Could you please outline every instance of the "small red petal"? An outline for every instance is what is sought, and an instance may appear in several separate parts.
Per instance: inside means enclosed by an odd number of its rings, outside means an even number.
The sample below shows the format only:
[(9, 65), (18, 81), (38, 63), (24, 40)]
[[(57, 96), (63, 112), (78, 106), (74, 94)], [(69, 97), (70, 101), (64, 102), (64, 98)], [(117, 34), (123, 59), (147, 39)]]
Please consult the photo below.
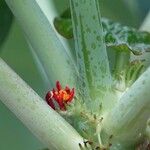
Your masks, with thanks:
[(53, 91), (52, 89), (53, 94), (56, 92), (54, 88), (53, 87)]
[(67, 86), (66, 85), (65, 90), (69, 95), (70, 93), (71, 92), (69, 87)]
[(46, 95), (45, 99), (48, 105), (52, 107), (50, 108), (53, 108), (55, 111), (55, 106), (52, 100), (52, 95), (50, 91), (46, 94)]
[(61, 110), (66, 110), (64, 102), (63, 103), (62, 99), (58, 99), (58, 101), (57, 101), (59, 106)]
[(49, 90), (45, 97), (45, 100), (48, 101), (49, 99), (50, 97), (51, 99), (51, 94)]
[(59, 99), (59, 95), (58, 94), (57, 95), (55, 91), (53, 94), (53, 98), (57, 101)]
[(62, 88), (61, 85), (59, 81), (56, 81), (56, 87), (59, 92)]
[(55, 110), (55, 106), (52, 99), (50, 99), (48, 103), (49, 106)]
[(74, 91), (74, 87), (70, 93), (70, 95), (67, 101), (67, 102), (71, 102), (73, 99), (75, 92)]

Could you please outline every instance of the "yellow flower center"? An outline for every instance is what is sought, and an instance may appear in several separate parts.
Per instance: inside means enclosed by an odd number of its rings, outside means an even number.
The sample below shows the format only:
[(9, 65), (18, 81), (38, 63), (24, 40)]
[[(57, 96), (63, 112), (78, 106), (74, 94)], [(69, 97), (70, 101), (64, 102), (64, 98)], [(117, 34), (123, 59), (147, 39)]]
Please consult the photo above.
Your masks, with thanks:
[(56, 92), (54, 93), (63, 99), (63, 101), (67, 101), (69, 99), (70, 95), (64, 90), (60, 90), (59, 92)]

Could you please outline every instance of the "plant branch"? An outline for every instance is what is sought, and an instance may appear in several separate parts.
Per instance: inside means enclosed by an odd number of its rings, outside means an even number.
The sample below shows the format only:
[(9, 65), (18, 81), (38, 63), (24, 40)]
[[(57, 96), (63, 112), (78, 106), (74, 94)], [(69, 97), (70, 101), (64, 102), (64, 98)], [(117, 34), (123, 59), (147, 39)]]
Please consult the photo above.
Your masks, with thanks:
[(150, 80), (149, 76), (150, 72), (150, 68), (148, 68), (130, 88), (124, 94), (121, 98), (117, 105), (111, 110), (104, 120), (103, 125), (104, 130), (106, 131), (108, 135), (114, 135), (115, 138), (123, 140), (133, 144), (136, 141), (144, 134), (147, 120), (150, 116), (150, 91), (149, 93), (150, 85)]
[(40, 139), (48, 148), (54, 150), (54, 149), (59, 150), (69, 150), (67, 149), (74, 150), (79, 150), (79, 143), (82, 143), (83, 141), (82, 137), (61, 117), (46, 104), (28, 85), (12, 70), (8, 67), (6, 63), (0, 58), (0, 87), (1, 85), (0, 92), (0, 98), (3, 103), (25, 124), (31, 131), (34, 135)]
[(146, 17), (140, 28), (141, 31), (145, 31), (150, 32), (150, 10)]
[[(111, 78), (109, 66), (109, 63), (106, 50), (106, 46), (104, 42), (103, 35), (103, 29), (102, 29), (100, 13), (98, 0), (92, 0), (94, 1), (88, 0), (70, 0), (70, 4), (72, 16), (73, 28), (75, 43), (75, 47), (77, 60), (77, 64), (80, 75), (79, 82), (78, 82), (82, 97), (86, 102), (87, 100), (90, 107), (91, 105), (91, 108), (97, 108), (92, 106), (92, 104), (88, 102), (90, 101), (94, 104), (93, 100), (99, 99), (100, 103), (101, 102), (100, 97), (103, 97), (108, 89), (110, 89), (111, 83)], [(95, 104), (98, 106), (100, 105)]]
[(76, 68), (74, 63), (70, 55), (63, 46), (59, 39), (58, 38), (52, 26), (48, 20), (44, 13), (39, 6), (37, 1), (35, 0), (6, 0), (7, 3), (10, 8), (20, 24), (28, 40), (33, 48), (33, 49), (37, 55), (37, 58), (39, 58), (44, 69), (49, 79), (51, 87), (54, 87), (56, 79), (57, 80), (58, 80), (64, 85), (68, 84), (71, 86), (75, 86), (76, 74)]

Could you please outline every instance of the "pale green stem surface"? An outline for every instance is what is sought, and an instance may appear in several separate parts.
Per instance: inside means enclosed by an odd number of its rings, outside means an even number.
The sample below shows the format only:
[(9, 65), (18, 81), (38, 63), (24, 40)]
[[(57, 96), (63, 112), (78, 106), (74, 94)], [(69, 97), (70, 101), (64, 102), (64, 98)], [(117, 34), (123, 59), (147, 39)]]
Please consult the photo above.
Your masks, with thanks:
[(150, 85), (150, 68), (148, 68), (139, 78), (124, 94), (121, 98), (120, 100), (114, 108), (109, 112), (107, 116), (105, 116), (103, 124), (103, 128), (108, 135), (114, 135), (114, 139), (121, 140), (129, 144), (133, 143), (139, 139), (144, 134), (146, 126), (147, 121), (150, 116), (150, 91), (149, 93)]
[(140, 30), (150, 32), (150, 10), (146, 17), (140, 28)]
[(54, 87), (55, 80), (59, 80), (63, 85), (69, 84), (71, 86), (75, 86), (75, 82), (76, 78), (75, 76), (76, 72), (76, 68), (70, 55), (63, 46), (59, 39), (58, 38), (50, 23), (44, 13), (39, 6), (37, 1), (35, 0), (6, 0), (6, 1), (8, 5), (19, 22), (26, 35), (27, 38), (41, 62), (42, 65), (50, 81), (50, 87)]
[[(92, 0), (94, 1), (88, 0), (70, 0), (70, 4), (72, 16), (73, 24), (73, 29), (75, 40), (75, 46), (78, 70), (79, 70), (80, 76), (78, 84), (79, 84), (79, 90), (81, 90), (81, 94), (83, 98), (89, 105), (93, 109), (97, 109), (97, 105), (99, 108), (99, 104), (96, 101), (101, 103), (102, 98), (111, 86), (111, 77), (109, 67), (109, 63), (106, 50), (106, 46), (104, 42), (103, 35), (103, 31), (101, 23), (101, 19), (98, 0)], [(95, 104), (96, 105), (94, 107), (93, 104)], [(88, 101), (92, 101), (91, 103)], [(95, 103), (94, 102), (95, 99)]]
[(28, 85), (12, 70), (8, 67), (6, 63), (0, 58), (0, 98), (5, 105), (25, 124), (25, 126), (29, 128), (34, 135), (38, 138), (51, 150), (79, 150), (79, 146), (78, 144), (83, 142), (83, 140), (81, 136), (61, 117), (46, 104)]

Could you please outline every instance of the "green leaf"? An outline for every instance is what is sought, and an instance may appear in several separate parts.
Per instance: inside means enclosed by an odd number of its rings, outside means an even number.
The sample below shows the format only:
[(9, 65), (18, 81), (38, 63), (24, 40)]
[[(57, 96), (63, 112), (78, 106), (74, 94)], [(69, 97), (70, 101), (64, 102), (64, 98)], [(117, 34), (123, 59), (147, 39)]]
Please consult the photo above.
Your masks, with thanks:
[(1, 0), (0, 3), (0, 47), (1, 45), (5, 39), (8, 33), (12, 23), (13, 17), (13, 16), (10, 10), (6, 4), (4, 0)]
[(150, 49), (150, 34), (147, 32), (141, 32), (133, 28), (128, 27), (126, 26), (122, 26), (122, 25), (118, 23), (114, 23), (114, 22), (107, 19), (103, 19), (103, 24), (102, 22), (104, 29), (105, 40), (106, 42), (108, 47), (117, 47), (121, 50), (128, 49), (136, 55), (139, 55), (146, 51), (149, 51)]
[(58, 32), (59, 33), (64, 37), (68, 39), (73, 38), (73, 32), (71, 19), (67, 19), (55, 18), (54, 23), (54, 25)]
[[(105, 40), (107, 47), (112, 47), (117, 48), (121, 50), (130, 50), (133, 54), (138, 55), (139, 55), (145, 52), (150, 51), (150, 33), (146, 32), (141, 32), (137, 30), (136, 29), (121, 25), (122, 24), (116, 23), (105, 18), (102, 18), (102, 25), (103, 27)], [(55, 27), (60, 34), (66, 38), (68, 38), (68, 39), (73, 37), (73, 31), (71, 21), (69, 21), (70, 17), (69, 10), (66, 10), (62, 16), (57, 18), (55, 18), (54, 23)], [(69, 15), (66, 15), (67, 14)]]

